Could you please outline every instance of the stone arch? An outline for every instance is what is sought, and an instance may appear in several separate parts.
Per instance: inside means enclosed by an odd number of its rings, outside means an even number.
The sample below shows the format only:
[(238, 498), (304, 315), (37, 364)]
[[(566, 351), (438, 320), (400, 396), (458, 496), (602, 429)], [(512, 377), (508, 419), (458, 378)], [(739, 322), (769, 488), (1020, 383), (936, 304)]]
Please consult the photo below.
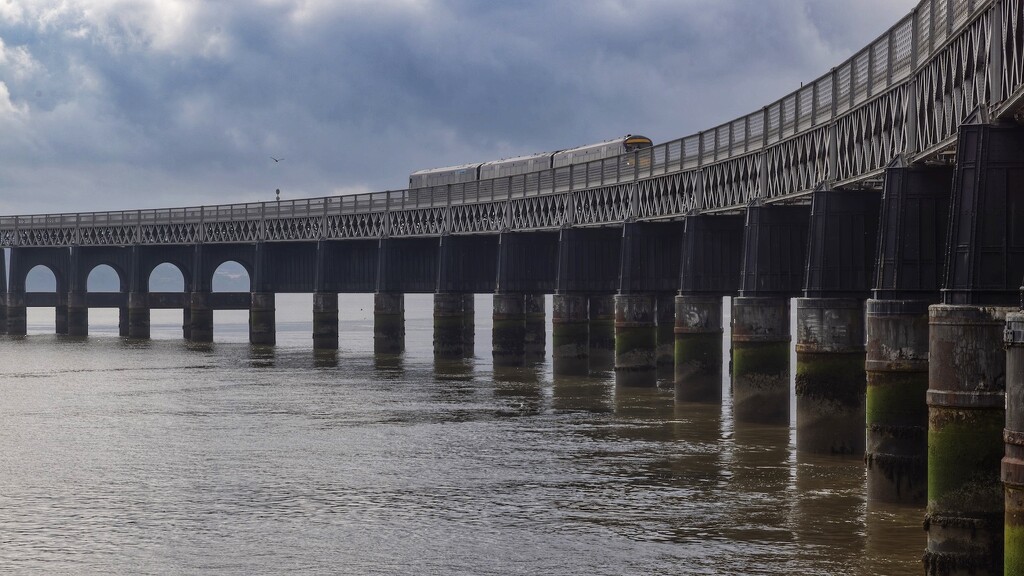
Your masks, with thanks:
[(210, 284), (211, 292), (251, 292), (253, 284), (253, 272), (242, 262), (234, 260), (225, 260), (219, 264), (213, 270), (211, 277)]
[[(144, 281), (144, 285), (147, 292), (189, 292), (191, 284), (190, 278), (183, 266), (171, 261), (167, 261), (156, 264), (149, 269)], [(178, 281), (180, 277), (180, 289), (178, 286)]]
[(46, 264), (36, 264), (26, 271), (22, 280), (24, 290), (27, 292), (62, 292), (61, 288), (62, 284), (60, 277), (59, 272), (52, 267)]
[[(95, 265), (90, 268), (85, 275), (85, 282), (82, 284), (86, 292), (126, 292), (128, 287), (127, 276), (123, 269), (115, 263), (111, 262), (103, 262)], [(110, 279), (110, 273), (112, 273), (115, 279), (117, 287), (115, 290), (108, 287), (112, 283)]]

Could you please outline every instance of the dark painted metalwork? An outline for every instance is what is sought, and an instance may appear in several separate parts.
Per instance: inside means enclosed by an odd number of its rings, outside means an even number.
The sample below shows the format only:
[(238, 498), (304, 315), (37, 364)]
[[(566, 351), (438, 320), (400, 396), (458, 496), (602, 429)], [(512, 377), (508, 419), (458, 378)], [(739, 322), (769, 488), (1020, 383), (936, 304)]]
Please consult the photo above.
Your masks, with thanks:
[(809, 224), (808, 248), (804, 289), (804, 296), (808, 298), (867, 298), (873, 285), (872, 274), (878, 228), (880, 196), (873, 192), (834, 190), (816, 190), (812, 195), (812, 205)]
[(663, 223), (628, 222), (623, 225), (619, 273), (619, 294), (664, 293), (676, 293), (679, 288), (679, 273), (684, 223), (680, 221)]
[(680, 294), (713, 294), (722, 296), (735, 294), (740, 289), (740, 278), (744, 248), (745, 218), (741, 215), (694, 215), (686, 217), (682, 243), (682, 259), (680, 273)]
[(772, 206), (754, 203), (747, 207), (743, 263), (741, 278), (740, 295), (746, 297), (793, 297), (802, 294), (804, 282), (810, 208), (805, 206)]
[(537, 232), (533, 233), (502, 233), (499, 238), (496, 293), (554, 293), (557, 272), (558, 250), (558, 240), (559, 236), (557, 232)]
[(435, 290), (439, 293), (489, 293), (495, 290), (497, 268), (498, 235), (446, 235), (439, 238), (439, 254)]
[(619, 261), (622, 232), (620, 227), (604, 227), (600, 228), (564, 228), (559, 232), (557, 286), (558, 294), (579, 293), (614, 293), (618, 288)]

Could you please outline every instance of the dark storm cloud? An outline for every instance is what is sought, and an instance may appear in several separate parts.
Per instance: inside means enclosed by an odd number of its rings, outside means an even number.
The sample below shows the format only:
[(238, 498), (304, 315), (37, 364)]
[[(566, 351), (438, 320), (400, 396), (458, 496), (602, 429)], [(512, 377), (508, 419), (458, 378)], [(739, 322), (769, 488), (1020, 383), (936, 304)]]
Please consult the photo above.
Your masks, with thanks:
[(913, 7), (910, 1), (872, 0), (856, 3), (821, 0), (626, 0), (493, 2), (489, 0), (268, 1), (251, 3), (111, 0), (0, 3), (0, 94), (1, 212), (129, 208), (272, 199), (276, 187), (288, 198), (402, 187), (410, 170), (568, 147), (634, 131), (660, 141), (683, 136), (751, 112), (824, 73), (877, 36)]

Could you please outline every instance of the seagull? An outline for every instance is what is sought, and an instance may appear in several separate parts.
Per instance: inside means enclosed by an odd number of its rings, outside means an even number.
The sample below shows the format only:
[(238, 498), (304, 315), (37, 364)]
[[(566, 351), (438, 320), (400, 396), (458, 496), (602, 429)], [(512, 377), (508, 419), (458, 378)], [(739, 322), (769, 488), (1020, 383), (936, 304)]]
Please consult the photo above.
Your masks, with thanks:
[(272, 156), (271, 155), (271, 159), (276, 163), (280, 162), (281, 161), (285, 159), (283, 158), (276, 158)]

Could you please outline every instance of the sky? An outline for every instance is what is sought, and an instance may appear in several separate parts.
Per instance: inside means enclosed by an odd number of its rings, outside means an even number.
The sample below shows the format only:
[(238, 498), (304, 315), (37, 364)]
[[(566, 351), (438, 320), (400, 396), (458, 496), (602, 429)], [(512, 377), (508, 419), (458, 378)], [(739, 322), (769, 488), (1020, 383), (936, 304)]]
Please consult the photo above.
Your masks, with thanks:
[(829, 71), (872, 41), (915, 7), (911, 0), (17, 0), (0, 0), (0, 215), (155, 208), (273, 200), (279, 188), (282, 200), (405, 188), (410, 171), (573, 147), (631, 133), (646, 135), (658, 143), (692, 134), (755, 111)]

